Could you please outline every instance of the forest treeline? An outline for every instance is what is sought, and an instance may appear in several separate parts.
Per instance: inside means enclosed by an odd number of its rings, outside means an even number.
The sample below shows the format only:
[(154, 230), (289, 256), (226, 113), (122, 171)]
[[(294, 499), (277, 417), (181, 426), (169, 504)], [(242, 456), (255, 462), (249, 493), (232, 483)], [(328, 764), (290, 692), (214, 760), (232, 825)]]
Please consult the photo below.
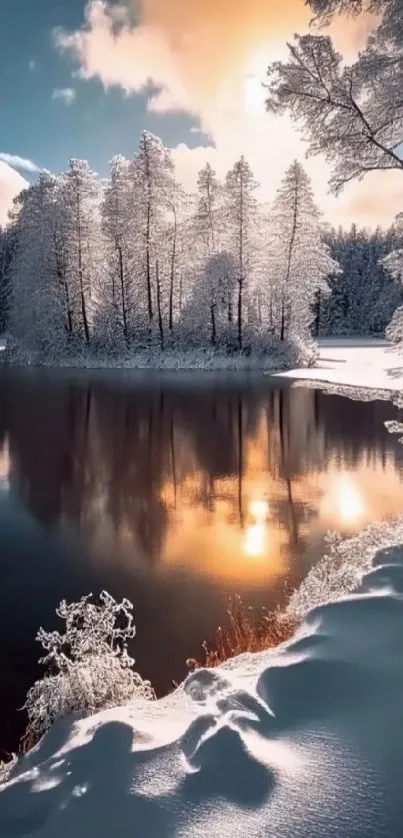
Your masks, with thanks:
[(33, 358), (60, 357), (83, 350), (112, 356), (133, 349), (181, 349), (211, 348), (230, 353), (273, 353), (277, 347), (309, 345), (311, 334), (382, 334), (403, 299), (400, 284), (384, 268), (381, 259), (401, 245), (402, 237), (394, 227), (388, 231), (334, 230), (323, 224), (305, 169), (296, 160), (286, 172), (271, 207), (258, 201), (258, 185), (247, 161), (242, 156), (221, 183), (209, 163), (199, 173), (196, 194), (188, 194), (178, 182), (170, 153), (158, 138), (144, 131), (133, 158), (114, 157), (107, 180), (99, 178), (84, 160), (71, 160), (67, 172), (58, 175), (42, 172), (37, 181), (17, 196), (9, 225), (0, 233), (0, 333), (8, 333), (11, 346)]

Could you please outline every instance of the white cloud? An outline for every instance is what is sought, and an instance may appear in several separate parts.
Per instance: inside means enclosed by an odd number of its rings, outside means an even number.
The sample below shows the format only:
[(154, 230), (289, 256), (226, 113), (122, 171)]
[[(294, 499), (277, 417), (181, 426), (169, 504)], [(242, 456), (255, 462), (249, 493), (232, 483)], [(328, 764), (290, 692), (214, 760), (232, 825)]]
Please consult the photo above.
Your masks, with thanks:
[(35, 173), (39, 172), (40, 168), (32, 161), (29, 159), (20, 157), (20, 156), (11, 154), (4, 152), (0, 152), (0, 161), (7, 164), (15, 169), (20, 169), (28, 172)]
[(57, 88), (53, 90), (52, 97), (53, 101), (60, 101), (69, 107), (75, 101), (76, 97), (76, 91), (70, 87), (64, 88)]
[(33, 59), (29, 61), (29, 65), (28, 65), (31, 72), (35, 71), (37, 67), (37, 63), (36, 60)]
[[(201, 0), (142, 0), (140, 12), (135, 26), (127, 4), (111, 5), (105, 0), (93, 0), (86, 5), (86, 21), (81, 29), (71, 33), (58, 29), (54, 34), (56, 47), (71, 54), (79, 64), (79, 75), (84, 79), (98, 78), (106, 87), (119, 86), (129, 94), (150, 90), (148, 109), (159, 114), (181, 110), (198, 117), (201, 131), (212, 141), (210, 146), (191, 149), (182, 143), (173, 152), (179, 175), (187, 187), (195, 186), (198, 170), (208, 159), (222, 177), (242, 153), (246, 156), (262, 186), (261, 195), (266, 201), (272, 198), (286, 168), (294, 158), (302, 160), (312, 178), (316, 194), (326, 218), (336, 223), (350, 223), (353, 218), (359, 223), (388, 223), (402, 206), (398, 189), (391, 194), (389, 173), (377, 173), (376, 186), (377, 201), (367, 204), (368, 188), (365, 184), (351, 184), (340, 198), (336, 199), (328, 194), (329, 166), (319, 157), (305, 161), (306, 144), (288, 117), (278, 118), (265, 112), (263, 82), (268, 64), (284, 55), (286, 42), (296, 28), (304, 32), (309, 16), (303, 0), (290, 0), (280, 8), (276, 0), (248, 0), (248, 4), (224, 0), (207, 3)], [(334, 32), (339, 48), (343, 47), (345, 55), (352, 58), (364, 41), (372, 21), (365, 19), (364, 24), (345, 20)]]
[(5, 162), (0, 159), (0, 225), (6, 225), (8, 218), (8, 212), (12, 207), (14, 198), (24, 189), (28, 186), (27, 181), (14, 169)]

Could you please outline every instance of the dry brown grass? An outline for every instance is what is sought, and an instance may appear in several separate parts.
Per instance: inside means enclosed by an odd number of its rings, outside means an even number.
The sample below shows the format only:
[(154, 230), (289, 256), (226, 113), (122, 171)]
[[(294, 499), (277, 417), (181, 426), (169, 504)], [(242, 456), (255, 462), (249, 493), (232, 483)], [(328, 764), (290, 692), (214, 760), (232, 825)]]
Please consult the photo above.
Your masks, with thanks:
[(205, 659), (202, 663), (192, 658), (187, 660), (187, 665), (191, 671), (199, 668), (216, 667), (231, 658), (246, 652), (260, 652), (274, 647), (291, 638), (298, 624), (278, 611), (265, 613), (258, 618), (254, 617), (252, 611), (245, 606), (240, 596), (238, 595), (229, 601), (228, 612), (230, 625), (229, 629), (218, 628), (215, 635), (215, 648), (210, 648), (207, 643), (203, 644)]
[[(215, 634), (215, 646), (211, 649), (207, 643), (203, 643), (204, 660), (201, 662), (193, 658), (187, 660), (187, 666), (191, 671), (201, 668), (215, 668), (229, 659), (246, 652), (260, 652), (277, 646), (292, 637), (297, 627), (298, 623), (285, 616), (278, 610), (267, 613), (263, 612), (257, 618), (252, 610), (246, 607), (240, 595), (229, 599), (227, 612), (229, 619), (229, 629), (219, 627)], [(41, 737), (35, 735), (28, 729), (21, 739), (17, 753), (18, 757), (28, 752), (37, 744)], [(0, 783), (5, 781), (7, 768), (13, 765), (16, 757), (10, 754), (10, 763), (0, 761)], [(175, 689), (179, 685), (173, 682)]]

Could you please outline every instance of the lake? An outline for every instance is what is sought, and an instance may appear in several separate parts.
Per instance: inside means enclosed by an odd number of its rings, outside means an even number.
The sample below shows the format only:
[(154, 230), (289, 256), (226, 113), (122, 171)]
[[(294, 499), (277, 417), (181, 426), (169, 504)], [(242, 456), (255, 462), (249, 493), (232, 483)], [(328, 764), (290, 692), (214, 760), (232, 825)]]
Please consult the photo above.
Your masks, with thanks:
[(138, 633), (132, 649), (139, 672), (152, 681), (160, 696), (185, 676), (187, 657), (202, 657), (202, 641), (212, 642), (216, 628), (226, 622), (227, 598), (239, 592), (247, 606), (271, 608), (286, 601), (287, 592), (299, 583), (325, 550), (324, 536), (330, 529), (353, 535), (367, 524), (401, 512), (403, 505), (403, 446), (383, 427), (386, 419), (400, 418), (392, 404), (380, 401), (361, 403), (260, 375), (189, 373), (83, 372), (3, 368), (0, 372), (0, 656), (2, 689), (0, 693), (1, 749), (12, 751), (24, 729), (24, 713), (18, 712), (28, 688), (41, 670), (36, 663), (41, 651), (34, 638), (38, 627), (56, 628), (55, 608), (61, 599), (73, 600), (106, 587), (116, 598), (127, 597), (133, 602)]

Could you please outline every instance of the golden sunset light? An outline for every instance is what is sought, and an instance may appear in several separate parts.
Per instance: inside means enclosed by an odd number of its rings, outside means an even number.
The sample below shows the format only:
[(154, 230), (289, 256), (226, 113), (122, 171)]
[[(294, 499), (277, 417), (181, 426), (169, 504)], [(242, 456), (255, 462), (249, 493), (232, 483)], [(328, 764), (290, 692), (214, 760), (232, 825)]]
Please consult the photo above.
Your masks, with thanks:
[(8, 442), (7, 437), (0, 447), (0, 489), (3, 485), (3, 488), (8, 485), (8, 481), (10, 470), (11, 463), (10, 459)]
[(403, 0), (0, 0), (0, 677), (0, 838), (85, 838), (196, 838), (279, 836), (401, 838), (403, 831), (402, 772), (403, 630)]
[[(336, 530), (354, 533), (370, 522), (380, 520), (389, 512), (398, 514), (403, 503), (403, 486), (390, 461), (374, 469), (368, 467), (364, 460), (357, 463), (355, 471), (331, 458), (326, 469), (311, 467), (305, 475), (297, 474), (289, 480), (271, 475), (266, 466), (279, 444), (275, 426), (268, 431), (263, 411), (257, 424), (256, 435), (249, 438), (245, 446), (242, 478), (219, 478), (210, 483), (202, 469), (197, 468), (186, 437), (177, 439), (178, 466), (175, 485), (169, 478), (161, 489), (161, 501), (170, 511), (170, 524), (165, 541), (161, 546), (162, 574), (176, 567), (186, 568), (197, 574), (213, 576), (232, 584), (248, 579), (261, 586), (286, 576), (296, 538), (302, 549), (305, 541)], [(134, 540), (129, 519), (121, 533), (122, 560), (129, 564), (141, 553), (141, 546)], [(306, 399), (302, 390), (297, 393), (296, 426), (302, 410), (307, 411), (312, 390)], [(308, 519), (300, 513), (305, 506), (312, 509), (312, 516)], [(192, 473), (187, 475), (187, 462), (191, 463)], [(319, 436), (318, 451), (321, 460), (321, 445)], [(297, 448), (289, 455), (297, 456)]]

